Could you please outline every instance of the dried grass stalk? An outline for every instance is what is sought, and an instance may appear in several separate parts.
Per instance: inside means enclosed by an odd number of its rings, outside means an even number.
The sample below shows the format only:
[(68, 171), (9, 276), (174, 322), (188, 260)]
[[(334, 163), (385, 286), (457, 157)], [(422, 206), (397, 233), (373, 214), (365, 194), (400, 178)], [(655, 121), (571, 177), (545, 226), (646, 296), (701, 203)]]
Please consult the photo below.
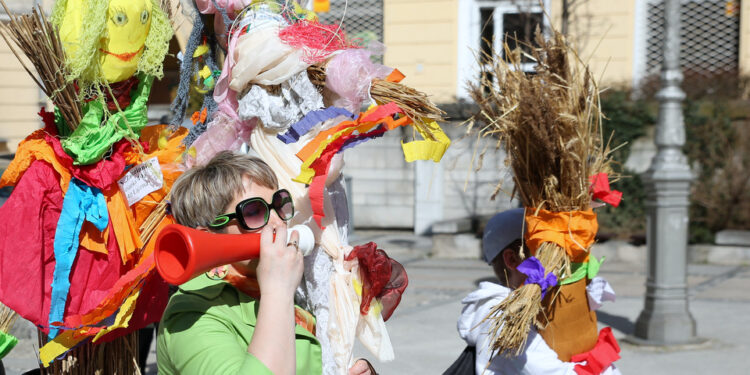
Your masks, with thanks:
[[(496, 148), (503, 147), (509, 156), (507, 162), (514, 172), (515, 192), (526, 207), (561, 212), (588, 209), (590, 205), (589, 176), (599, 172), (610, 172), (609, 147), (604, 145), (601, 135), (601, 115), (599, 103), (599, 90), (586, 65), (567, 44), (562, 35), (555, 31), (547, 41), (537, 29), (534, 42), (539, 46), (531, 48), (530, 56), (537, 64), (534, 74), (524, 73), (521, 67), (522, 50), (510, 50), (508, 43), (504, 44), (504, 55), (497, 52), (479, 57), (481, 74), (479, 82), (469, 84), (470, 94), (481, 110), (474, 120), (485, 124), (478, 130), (481, 136), (497, 138)], [(537, 319), (542, 308), (540, 287), (534, 283), (517, 288), (507, 299), (493, 309), (486, 319), (491, 321), (491, 335), (495, 338), (492, 347), (499, 353), (512, 355), (522, 352), (532, 323), (542, 328), (547, 324)], [(565, 278), (570, 272), (568, 256), (563, 248), (551, 243), (545, 243), (538, 249), (531, 249), (548, 272), (552, 272), (559, 278)], [(469, 131), (475, 125), (469, 122)]]
[[(53, 361), (48, 368), (40, 367), (40, 375), (141, 375), (140, 369), (138, 365), (138, 330), (107, 343), (95, 344), (88, 342), (73, 349), (62, 359)], [(38, 330), (38, 340), (40, 348), (47, 343), (47, 338), (42, 332)]]
[[(67, 66), (64, 52), (59, 37), (58, 32), (48, 20), (40, 6), (32, 10), (32, 13), (18, 16), (10, 12), (4, 1), (0, 0), (2, 5), (9, 17), (9, 23), (0, 23), (0, 34), (23, 67), (35, 82), (57, 107), (68, 126), (73, 130), (80, 124), (82, 111), (74, 83), (66, 81)], [(37, 74), (36, 76), (27, 65), (13, 46), (14, 43), (31, 62)]]
[(8, 307), (0, 303), (0, 331), (6, 333), (10, 331), (15, 321), (18, 316), (17, 313)]
[[(394, 102), (403, 110), (405, 115), (414, 121), (414, 125), (427, 134), (430, 139), (435, 140), (429, 128), (425, 126), (425, 122), (434, 121), (444, 121), (445, 112), (438, 108), (429, 98), (426, 94), (403, 84), (379, 79), (374, 79), (371, 85), (370, 94), (375, 102), (382, 104)], [(316, 64), (311, 66), (307, 70), (308, 76), (312, 83), (322, 90), (325, 86), (326, 79), (325, 64)]]

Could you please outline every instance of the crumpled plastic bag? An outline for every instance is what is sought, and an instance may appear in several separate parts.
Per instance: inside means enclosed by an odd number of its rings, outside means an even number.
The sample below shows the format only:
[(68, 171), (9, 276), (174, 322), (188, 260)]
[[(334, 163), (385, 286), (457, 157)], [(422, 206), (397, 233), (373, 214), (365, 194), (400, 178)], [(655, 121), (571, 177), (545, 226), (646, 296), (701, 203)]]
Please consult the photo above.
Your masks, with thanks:
[(281, 132), (285, 131), (293, 124), (298, 121), (309, 112), (323, 107), (323, 99), (308, 77), (306, 71), (295, 74), (288, 80), (281, 84), (279, 95), (275, 95), (257, 85), (252, 86), (251, 90), (239, 100), (239, 114), (241, 119), (250, 119), (256, 116), (266, 129)]

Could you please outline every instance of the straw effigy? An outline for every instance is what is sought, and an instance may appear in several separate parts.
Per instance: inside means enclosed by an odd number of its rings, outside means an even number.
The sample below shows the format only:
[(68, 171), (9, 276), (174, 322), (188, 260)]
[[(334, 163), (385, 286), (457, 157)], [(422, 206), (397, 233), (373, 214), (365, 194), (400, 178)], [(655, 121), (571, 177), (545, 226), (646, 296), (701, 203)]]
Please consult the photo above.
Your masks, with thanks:
[[(515, 186), (514, 191), (527, 209), (527, 224), (530, 215), (535, 215), (541, 210), (557, 213), (590, 210), (590, 176), (600, 172), (609, 172), (609, 148), (603, 141), (601, 131), (602, 116), (599, 106), (599, 91), (586, 66), (566, 42), (563, 36), (556, 31), (546, 40), (537, 29), (535, 39), (537, 47), (530, 47), (531, 52), (525, 55), (520, 49), (510, 50), (508, 43), (504, 44), (504, 55), (496, 51), (479, 57), (480, 82), (469, 84), (470, 93), (481, 110), (467, 126), (484, 137), (497, 138), (496, 148), (502, 147), (508, 154), (506, 163), (513, 169)], [(494, 352), (506, 355), (518, 355), (523, 351), (532, 323), (542, 330), (550, 323), (544, 309), (555, 300), (556, 289), (542, 301), (542, 288), (536, 284), (525, 284), (512, 292), (510, 296), (491, 310), (487, 318), (491, 322)], [(559, 281), (570, 275), (571, 256), (567, 250), (552, 242), (544, 242), (536, 248), (529, 246), (532, 255), (540, 261), (546, 272), (552, 272)], [(535, 74), (525, 73), (521, 68), (522, 54), (536, 62)], [(473, 128), (479, 122), (484, 124), (480, 129)], [(589, 249), (582, 244), (586, 257)]]
[[(431, 139), (435, 139), (429, 127), (424, 124), (433, 121), (439, 122), (444, 120), (445, 112), (438, 108), (429, 98), (426, 94), (410, 87), (397, 82), (393, 82), (381, 79), (373, 79), (370, 89), (370, 94), (373, 100), (379, 104), (383, 104), (393, 102), (401, 108), (406, 116), (414, 120), (415, 126), (421, 130)], [(321, 90), (325, 87), (326, 78), (325, 63), (311, 65), (307, 70), (311, 82)]]

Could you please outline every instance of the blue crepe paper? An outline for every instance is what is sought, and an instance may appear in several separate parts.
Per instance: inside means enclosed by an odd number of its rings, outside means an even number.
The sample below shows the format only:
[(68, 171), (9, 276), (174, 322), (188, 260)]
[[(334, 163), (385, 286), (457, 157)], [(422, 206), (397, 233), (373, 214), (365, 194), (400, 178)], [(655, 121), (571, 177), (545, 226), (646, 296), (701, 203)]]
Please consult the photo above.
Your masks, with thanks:
[[(65, 195), (61, 213), (55, 233), (54, 243), (55, 265), (53, 276), (49, 316), (50, 327), (55, 322), (62, 322), (68, 294), (70, 287), (70, 274), (79, 246), (79, 235), (84, 220), (91, 222), (96, 228), (102, 231), (107, 227), (109, 220), (105, 198), (99, 189), (88, 186), (80, 180), (73, 178)], [(60, 330), (55, 328), (50, 328), (49, 339), (55, 338)]]
[(301, 136), (307, 133), (316, 125), (330, 119), (340, 116), (345, 116), (351, 119), (355, 116), (345, 109), (338, 107), (329, 107), (324, 109), (311, 111), (307, 113), (304, 117), (297, 122), (291, 125), (289, 129), (286, 133), (277, 135), (277, 137), (286, 144), (297, 142)]

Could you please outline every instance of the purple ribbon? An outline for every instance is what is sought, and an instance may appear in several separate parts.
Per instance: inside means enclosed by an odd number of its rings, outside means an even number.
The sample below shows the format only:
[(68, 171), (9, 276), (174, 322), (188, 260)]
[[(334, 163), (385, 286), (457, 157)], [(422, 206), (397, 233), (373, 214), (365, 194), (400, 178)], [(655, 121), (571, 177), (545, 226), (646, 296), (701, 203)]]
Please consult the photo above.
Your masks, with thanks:
[(277, 137), (286, 144), (294, 143), (298, 141), (300, 137), (310, 131), (314, 126), (327, 120), (341, 116), (345, 116), (351, 119), (355, 116), (346, 109), (337, 107), (329, 107), (324, 109), (311, 111), (307, 113), (304, 117), (297, 122), (291, 125), (289, 129), (286, 133), (277, 135)]
[(540, 286), (542, 291), (542, 299), (543, 299), (548, 289), (555, 286), (557, 283), (557, 277), (551, 272), (545, 276), (545, 269), (539, 260), (532, 256), (523, 261), (516, 269), (527, 276), (526, 284), (536, 284)]

